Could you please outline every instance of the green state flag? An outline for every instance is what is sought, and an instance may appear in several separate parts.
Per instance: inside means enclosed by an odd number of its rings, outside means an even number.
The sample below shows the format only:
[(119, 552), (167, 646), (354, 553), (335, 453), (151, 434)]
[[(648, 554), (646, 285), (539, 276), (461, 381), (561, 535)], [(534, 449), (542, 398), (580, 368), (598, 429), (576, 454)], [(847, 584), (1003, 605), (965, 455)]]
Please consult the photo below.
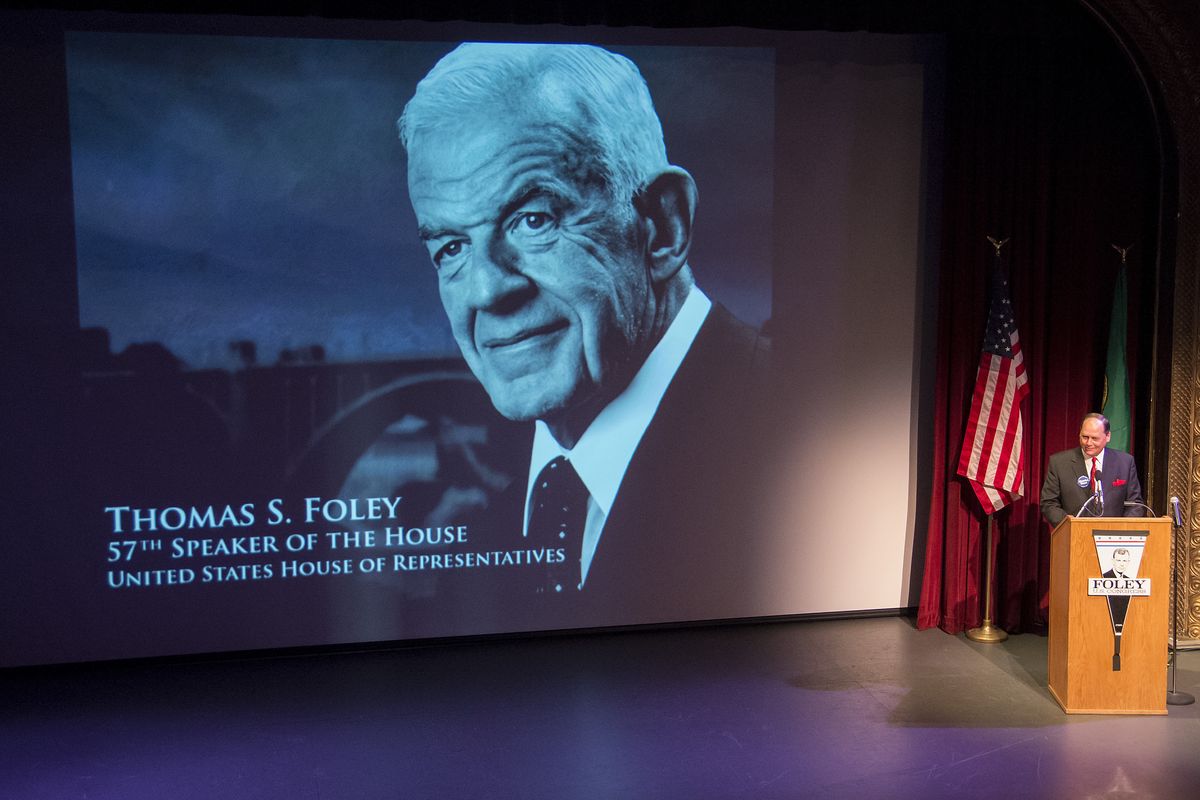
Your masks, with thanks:
[(1101, 411), (1109, 420), (1111, 425), (1111, 440), (1108, 446), (1114, 449), (1129, 452), (1131, 430), (1129, 388), (1126, 360), (1127, 304), (1126, 268), (1123, 263), (1119, 268), (1114, 289), (1105, 373), (1104, 392)]

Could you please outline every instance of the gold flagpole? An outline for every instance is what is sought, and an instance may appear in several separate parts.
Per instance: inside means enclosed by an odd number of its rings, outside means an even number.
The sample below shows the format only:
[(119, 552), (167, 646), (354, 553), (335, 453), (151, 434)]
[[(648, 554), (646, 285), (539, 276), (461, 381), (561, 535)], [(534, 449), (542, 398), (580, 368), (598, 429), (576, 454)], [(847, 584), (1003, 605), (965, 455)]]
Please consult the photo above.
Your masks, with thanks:
[(985, 598), (982, 624), (978, 627), (970, 629), (966, 632), (966, 636), (973, 641), (985, 643), (998, 643), (1004, 641), (1008, 638), (1008, 634), (1002, 629), (993, 624), (991, 615), (992, 607), (992, 546), (994, 522), (994, 514), (987, 515), (986, 548), (986, 561)]

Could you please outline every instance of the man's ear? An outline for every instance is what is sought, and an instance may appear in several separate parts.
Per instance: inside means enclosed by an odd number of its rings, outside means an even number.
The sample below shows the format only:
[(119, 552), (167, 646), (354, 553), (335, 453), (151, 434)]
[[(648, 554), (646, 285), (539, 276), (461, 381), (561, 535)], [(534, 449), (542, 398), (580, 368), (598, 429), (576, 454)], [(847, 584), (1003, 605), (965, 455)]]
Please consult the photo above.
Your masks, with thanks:
[(656, 175), (634, 199), (634, 207), (646, 226), (646, 257), (654, 284), (663, 284), (674, 276), (686, 263), (691, 242), (693, 221), (698, 198), (698, 191), (694, 180), (688, 172), (672, 165)]

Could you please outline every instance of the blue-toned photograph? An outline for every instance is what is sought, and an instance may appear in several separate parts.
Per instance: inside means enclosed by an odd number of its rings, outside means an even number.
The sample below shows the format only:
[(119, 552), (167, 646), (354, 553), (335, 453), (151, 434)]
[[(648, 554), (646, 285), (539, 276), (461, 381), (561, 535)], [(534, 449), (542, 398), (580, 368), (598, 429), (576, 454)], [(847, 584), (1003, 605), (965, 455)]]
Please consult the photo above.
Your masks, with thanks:
[[(764, 48), (425, 43), (76, 32), (67, 41), (86, 459), (91, 460), (85, 502), (107, 534), (172, 536), (162, 551), (117, 550), (102, 579), (115, 596), (166, 582), (180, 599), (199, 592), (216, 611), (241, 599), (298, 602), (311, 613), (305, 625), (275, 627), (278, 644), (574, 627), (720, 615), (752, 549), (728, 531), (753, 526), (755, 465), (764, 462), (768, 423), (775, 114), (774, 51)], [(252, 537), (251, 551), (226, 552), (233, 534)], [(699, 599), (690, 589), (698, 581), (727, 589)], [(374, 508), (379, 514), (327, 513), (330, 509)]]

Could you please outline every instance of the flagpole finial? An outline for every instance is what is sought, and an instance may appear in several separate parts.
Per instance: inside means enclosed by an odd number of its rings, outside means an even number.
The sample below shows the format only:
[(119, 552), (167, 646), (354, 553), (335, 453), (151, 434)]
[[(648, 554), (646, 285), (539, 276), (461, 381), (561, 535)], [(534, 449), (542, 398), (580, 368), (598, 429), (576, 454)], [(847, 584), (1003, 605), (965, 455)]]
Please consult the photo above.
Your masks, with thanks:
[(1112, 248), (1120, 254), (1122, 265), (1125, 265), (1127, 261), (1127, 255), (1134, 245), (1131, 244), (1124, 247), (1122, 247), (1116, 244), (1111, 244)]
[(1002, 240), (999, 240), (989, 235), (985, 236), (995, 249), (996, 258), (1000, 258), (1002, 247), (1010, 241), (1011, 237), (1007, 237)]

